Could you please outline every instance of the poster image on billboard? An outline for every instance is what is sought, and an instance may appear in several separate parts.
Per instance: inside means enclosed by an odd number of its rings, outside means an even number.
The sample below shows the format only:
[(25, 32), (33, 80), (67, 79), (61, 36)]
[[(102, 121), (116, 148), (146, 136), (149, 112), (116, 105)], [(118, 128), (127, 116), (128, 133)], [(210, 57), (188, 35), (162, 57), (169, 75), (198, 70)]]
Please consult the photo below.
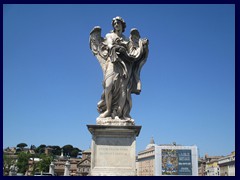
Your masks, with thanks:
[(192, 165), (191, 154), (191, 150), (185, 150), (167, 149), (162, 149), (162, 175), (192, 175)]
[(162, 175), (177, 175), (178, 165), (177, 151), (172, 149), (163, 149), (162, 152)]

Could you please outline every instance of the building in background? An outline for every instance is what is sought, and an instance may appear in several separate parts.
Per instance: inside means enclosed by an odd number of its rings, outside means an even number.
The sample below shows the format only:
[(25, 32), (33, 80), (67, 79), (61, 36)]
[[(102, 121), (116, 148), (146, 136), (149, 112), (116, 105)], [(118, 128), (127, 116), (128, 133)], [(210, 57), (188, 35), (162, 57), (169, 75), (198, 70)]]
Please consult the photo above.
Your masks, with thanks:
[(190, 146), (186, 146), (178, 145), (174, 142), (173, 145), (163, 145), (155, 146), (155, 175), (158, 176), (177, 176), (181, 175), (188, 176), (198, 176), (198, 154), (197, 147), (196, 145)]
[(218, 164), (218, 160), (224, 156), (208, 156), (208, 154), (206, 154), (205, 157), (206, 164), (205, 173), (206, 176), (220, 176), (220, 170)]
[(191, 175), (198, 176), (198, 161), (197, 146), (186, 146), (178, 145), (174, 142), (173, 144), (168, 144), (156, 145), (152, 137), (150, 142), (147, 146), (145, 150), (138, 153), (136, 165), (137, 169), (137, 176), (153, 176), (184, 175)]
[(82, 157), (81, 161), (77, 164), (77, 175), (80, 176), (88, 176), (90, 172), (91, 166), (91, 149), (89, 149), (83, 152), (82, 153)]
[(63, 154), (63, 150), (61, 153), (61, 156), (57, 157), (54, 161), (54, 165), (55, 165), (54, 169), (55, 175), (59, 176), (63, 176), (64, 174), (65, 165), (67, 161), (70, 163), (70, 167), (69, 174), (71, 176), (77, 176), (77, 164), (82, 160), (79, 158), (71, 158), (67, 156), (64, 156)]
[(51, 155), (52, 153), (52, 151), (53, 149), (49, 147), (45, 147), (45, 150), (44, 151), (46, 155)]
[(147, 146), (145, 150), (139, 152), (137, 157), (136, 159), (137, 175), (140, 176), (154, 176), (155, 172), (155, 164), (154, 166), (155, 160), (155, 143), (153, 137), (150, 142)]
[(235, 152), (234, 150), (231, 154), (226, 156), (219, 159), (218, 160), (218, 164), (220, 171), (220, 176), (235, 176)]
[(200, 158), (199, 156), (198, 161), (198, 176), (205, 176), (206, 162), (205, 158)]
[(33, 171), (36, 171), (33, 169), (37, 168), (35, 167), (37, 163), (42, 159), (38, 158), (29, 158), (28, 163), (28, 169), (25, 174), (26, 176), (30, 176), (33, 175)]

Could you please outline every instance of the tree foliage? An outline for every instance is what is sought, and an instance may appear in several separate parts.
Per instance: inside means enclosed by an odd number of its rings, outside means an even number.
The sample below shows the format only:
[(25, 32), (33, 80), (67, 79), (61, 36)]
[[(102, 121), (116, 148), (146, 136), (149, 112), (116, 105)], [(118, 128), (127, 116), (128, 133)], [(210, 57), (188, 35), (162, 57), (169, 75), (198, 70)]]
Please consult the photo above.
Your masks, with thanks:
[(46, 145), (44, 144), (42, 144), (38, 147), (37, 147), (35, 151), (37, 152), (35, 153), (41, 154), (45, 153), (45, 151)]
[(48, 147), (52, 148), (52, 155), (56, 155), (54, 156), (58, 155), (61, 155), (61, 148), (58, 146), (50, 146)]
[[(17, 165), (18, 169), (18, 173), (22, 173), (25, 174), (29, 167), (29, 159), (32, 158), (40, 158), (40, 161), (38, 162), (33, 163), (33, 174), (38, 171), (39, 172), (48, 172), (49, 170), (49, 166), (51, 162), (55, 156), (59, 156), (61, 154), (61, 150), (63, 150), (64, 154), (64, 155), (68, 155), (71, 157), (79, 157), (79, 155), (81, 155), (82, 150), (69, 144), (66, 145), (61, 148), (60, 146), (55, 145), (51, 146), (47, 146), (44, 144), (42, 144), (36, 148), (36, 146), (31, 144), (30, 149), (35, 151), (35, 154), (31, 154), (29, 153), (23, 152), (23, 148), (29, 146), (25, 143), (19, 143), (17, 146), (18, 157), (16, 165)], [(3, 155), (3, 165), (4, 175), (8, 175), (10, 166), (15, 163), (13, 159), (9, 156)], [(52, 154), (50, 155), (46, 155), (45, 152), (45, 148), (48, 147), (52, 149)]]
[(49, 170), (49, 166), (52, 160), (52, 158), (51, 157), (44, 154), (41, 154), (40, 157), (41, 160), (37, 163), (37, 169), (41, 172), (48, 172)]
[(77, 157), (79, 155), (80, 149), (76, 148), (73, 148), (70, 154), (71, 157)]
[(7, 155), (4, 154), (3, 157), (3, 165), (4, 175), (8, 175), (9, 174), (10, 166), (15, 163), (15, 161), (11, 156)]
[(18, 146), (17, 147), (21, 149), (19, 150), (23, 150), (23, 148), (29, 146), (25, 143), (20, 143), (16, 145)]
[(25, 174), (26, 170), (27, 172), (28, 167), (28, 163), (30, 156), (30, 154), (24, 152), (20, 152), (18, 155), (17, 166), (19, 168), (18, 172), (21, 173)]
[(72, 145), (66, 145), (62, 147), (63, 150), (65, 154), (70, 155), (71, 151), (72, 151), (73, 147)]
[(63, 151), (64, 151), (65, 155), (69, 155), (71, 157), (76, 157), (80, 154), (78, 153), (82, 151), (78, 148), (74, 147), (71, 145), (66, 145), (62, 147)]
[(36, 146), (35, 145), (31, 145), (30, 148), (32, 150), (36, 150)]

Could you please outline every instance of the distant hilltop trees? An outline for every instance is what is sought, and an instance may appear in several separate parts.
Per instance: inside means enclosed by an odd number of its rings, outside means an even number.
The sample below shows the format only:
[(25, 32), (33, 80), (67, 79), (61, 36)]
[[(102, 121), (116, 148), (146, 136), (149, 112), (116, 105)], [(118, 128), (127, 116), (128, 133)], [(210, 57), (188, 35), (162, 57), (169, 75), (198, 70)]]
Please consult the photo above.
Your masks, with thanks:
[(61, 147), (56, 145), (48, 145), (42, 144), (37, 147), (35, 145), (31, 145), (28, 149), (28, 145), (25, 143), (20, 143), (15, 146), (17, 147), (11, 147), (13, 148), (6, 147), (8, 148), (4, 149), (4, 153), (7, 154), (15, 155), (20, 153), (21, 152), (27, 152), (31, 154), (34, 154), (39, 155), (44, 154), (54, 156), (60, 156), (63, 152), (63, 155), (76, 158), (77, 157), (81, 156), (82, 150), (69, 144), (65, 145)]

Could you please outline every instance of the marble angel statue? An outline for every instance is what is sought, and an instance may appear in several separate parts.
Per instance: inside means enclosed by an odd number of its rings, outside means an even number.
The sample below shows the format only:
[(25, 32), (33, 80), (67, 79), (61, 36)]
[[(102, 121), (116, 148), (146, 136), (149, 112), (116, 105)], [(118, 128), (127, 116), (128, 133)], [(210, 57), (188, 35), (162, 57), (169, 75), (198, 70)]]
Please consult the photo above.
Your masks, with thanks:
[(136, 28), (131, 30), (129, 38), (125, 37), (123, 33), (125, 31), (126, 25), (125, 21), (121, 17), (117, 16), (118, 17), (113, 18), (112, 23), (113, 29), (110, 33), (106, 34), (105, 38), (101, 37), (101, 28), (98, 26), (94, 27), (90, 34), (90, 48), (96, 57), (100, 64), (102, 69), (104, 78), (102, 83), (103, 87), (103, 92), (100, 100), (97, 105), (98, 112), (100, 113), (99, 118), (111, 118), (113, 121), (116, 117), (122, 120), (127, 120), (131, 119), (130, 113), (132, 105), (131, 93), (140, 94), (141, 90), (140, 72), (142, 67), (145, 63), (147, 59), (148, 55), (148, 39), (141, 39), (139, 32)]

